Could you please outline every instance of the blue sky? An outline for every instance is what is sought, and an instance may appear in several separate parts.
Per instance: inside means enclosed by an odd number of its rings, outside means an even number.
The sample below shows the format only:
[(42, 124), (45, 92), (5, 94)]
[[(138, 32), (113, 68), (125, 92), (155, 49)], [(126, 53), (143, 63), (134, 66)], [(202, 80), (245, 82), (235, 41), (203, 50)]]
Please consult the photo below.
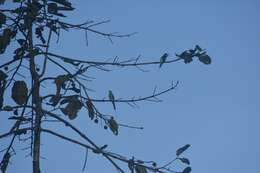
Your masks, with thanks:
[[(125, 104), (119, 104), (117, 112), (113, 111), (110, 104), (99, 104), (100, 109), (112, 114), (116, 114), (116, 118), (122, 123), (144, 127), (143, 131), (121, 128), (117, 138), (108, 131), (103, 130), (102, 126), (92, 123), (83, 111), (73, 124), (77, 125), (100, 145), (109, 144), (107, 148), (130, 157), (133, 155), (141, 159), (155, 160), (162, 164), (173, 158), (177, 148), (185, 144), (189, 143), (193, 146), (184, 154), (191, 160), (193, 172), (208, 173), (249, 172), (256, 173), (260, 168), (257, 161), (260, 153), (259, 125), (260, 97), (259, 67), (260, 13), (260, 2), (255, 0), (208, 1), (204, 0), (194, 1), (160, 0), (126, 1), (113, 0), (105, 1), (97, 0), (89, 1), (76, 1), (72, 2), (77, 10), (68, 21), (81, 22), (88, 20), (94, 20), (98, 21), (112, 19), (111, 23), (98, 27), (104, 31), (117, 31), (124, 33), (138, 32), (138, 34), (130, 38), (114, 39), (114, 44), (110, 44), (109, 40), (90, 34), (88, 47), (86, 47), (83, 32), (62, 32), (63, 37), (58, 44), (53, 42), (52, 52), (61, 53), (65, 55), (100, 60), (117, 56), (123, 59), (135, 57), (141, 54), (144, 60), (158, 60), (163, 53), (167, 52), (172, 55), (194, 47), (197, 44), (206, 49), (208, 53), (212, 58), (212, 65), (207, 66), (200, 63), (196, 60), (188, 65), (181, 62), (173, 64), (165, 64), (160, 70), (157, 66), (151, 66), (144, 68), (150, 72), (141, 72), (135, 68), (115, 68), (111, 73), (95, 71), (88, 73), (97, 79), (87, 85), (95, 90), (92, 96), (102, 98), (107, 96), (108, 89), (112, 89), (116, 97), (127, 98), (140, 95), (145, 96), (151, 94), (155, 85), (160, 89), (165, 89), (174, 81), (180, 80), (180, 84), (176, 90), (160, 97), (164, 101), (160, 103), (143, 102), (139, 104), (140, 108), (133, 109)], [(81, 148), (47, 135), (43, 135), (42, 156), (47, 158), (42, 161), (42, 173), (67, 172), (81, 172), (85, 151)], [(18, 146), (17, 155), (13, 160), (8, 172), (31, 172), (31, 159), (25, 157), (26, 152), (19, 150)], [(90, 154), (86, 172), (116, 172), (114, 168), (103, 158)], [(54, 129), (74, 137), (75, 135), (61, 126), (52, 125)], [(3, 128), (7, 126), (0, 116)], [(57, 71), (53, 70), (49, 72), (55, 75)], [(0, 146), (4, 145), (5, 141), (0, 141)]]

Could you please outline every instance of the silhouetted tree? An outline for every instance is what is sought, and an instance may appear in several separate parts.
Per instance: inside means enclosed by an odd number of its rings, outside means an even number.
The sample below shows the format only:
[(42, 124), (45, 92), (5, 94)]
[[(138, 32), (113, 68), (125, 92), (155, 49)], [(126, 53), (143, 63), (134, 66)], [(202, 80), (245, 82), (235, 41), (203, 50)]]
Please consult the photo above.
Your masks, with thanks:
[[(123, 102), (135, 107), (136, 102), (146, 101), (157, 102), (159, 96), (175, 89), (179, 82), (172, 83), (170, 87), (165, 90), (159, 91), (154, 90), (152, 94), (148, 96), (130, 99), (118, 99), (110, 89), (106, 98), (102, 99), (94, 99), (91, 89), (87, 88), (88, 77), (84, 73), (93, 69), (108, 71), (110, 66), (119, 67), (136, 67), (141, 70), (143, 66), (147, 66), (154, 65), (160, 68), (165, 64), (173, 63), (179, 61), (184, 61), (184, 63), (189, 63), (195, 58), (205, 64), (210, 64), (211, 60), (205, 51), (197, 45), (192, 49), (186, 50), (172, 58), (167, 52), (160, 57), (159, 56), (158, 61), (144, 62), (140, 60), (140, 56), (133, 59), (121, 60), (117, 57), (110, 61), (91, 61), (86, 58), (81, 58), (77, 59), (54, 53), (49, 51), (49, 46), (54, 35), (59, 38), (61, 30), (83, 30), (87, 33), (93, 33), (107, 38), (112, 41), (113, 38), (129, 37), (136, 33), (127, 34), (107, 33), (98, 30), (94, 28), (110, 21), (104, 21), (98, 22), (90, 21), (79, 24), (68, 23), (63, 20), (66, 12), (74, 11), (72, 4), (67, 0), (13, 0), (13, 2), (5, 2), (5, 0), (0, 0), (0, 4), (11, 3), (10, 8), (4, 9), (2, 5), (0, 12), (0, 52), (3, 56), (11, 43), (15, 47), (14, 56), (0, 63), (0, 111), (7, 113), (9, 120), (14, 122), (10, 130), (5, 133), (0, 135), (0, 139), (11, 139), (10, 144), (1, 150), (3, 156), (0, 165), (1, 172), (5, 173), (8, 167), (10, 161), (15, 155), (15, 148), (14, 141), (18, 140), (22, 142), (30, 141), (30, 145), (28, 148), (32, 157), (33, 173), (40, 173), (41, 137), (41, 133), (47, 133), (80, 146), (108, 160), (119, 172), (146, 173), (149, 171), (154, 172), (175, 172), (168, 167), (173, 164), (178, 160), (188, 165), (180, 172), (187, 173), (191, 172), (190, 163), (188, 159), (181, 156), (184, 151), (189, 148), (188, 144), (176, 150), (176, 158), (164, 165), (157, 165), (155, 161), (146, 161), (132, 157), (123, 156), (117, 153), (110, 152), (106, 150), (107, 145), (98, 145), (71, 122), (77, 117), (80, 110), (85, 109), (88, 113), (89, 119), (96, 123), (104, 123), (104, 129), (110, 129), (114, 135), (120, 134), (120, 126), (125, 126), (131, 128), (143, 128), (127, 125), (123, 125), (118, 122), (113, 115), (109, 115), (103, 112), (96, 105), (97, 101), (112, 104), (113, 109), (117, 109), (119, 103)], [(64, 124), (64, 128), (68, 128), (77, 133), (86, 142), (81, 142), (54, 131), (53, 129), (45, 128), (42, 124), (43, 121), (57, 121)], [(64, 74), (54, 74), (46, 68), (51, 64), (64, 71)], [(121, 162), (128, 165), (129, 170), (125, 170), (116, 162)], [(45, 85), (53, 89), (47, 91), (43, 89)], [(12, 100), (6, 101), (9, 96)], [(51, 83), (46, 84), (49, 80)]]

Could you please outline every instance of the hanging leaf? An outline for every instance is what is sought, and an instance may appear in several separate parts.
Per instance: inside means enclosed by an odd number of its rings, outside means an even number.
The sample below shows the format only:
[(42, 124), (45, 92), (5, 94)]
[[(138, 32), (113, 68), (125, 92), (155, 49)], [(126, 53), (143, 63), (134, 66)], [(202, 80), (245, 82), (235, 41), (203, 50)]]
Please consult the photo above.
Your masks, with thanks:
[(67, 17), (61, 13), (58, 13), (58, 11), (59, 9), (57, 4), (55, 3), (50, 3), (49, 2), (48, 7), (47, 9), (48, 13), (56, 15), (62, 17)]
[(198, 55), (199, 61), (207, 65), (210, 64), (211, 64), (211, 58), (206, 54), (200, 54), (202, 55)]
[(145, 167), (141, 165), (136, 165), (135, 168), (136, 173), (148, 173)]
[(6, 73), (1, 70), (0, 71), (0, 110), (2, 109), (4, 100), (4, 95), (5, 89), (7, 82), (7, 80), (6, 80), (8, 76), (7, 75)]
[(1, 37), (0, 35), (0, 54), (4, 53), (7, 47), (10, 43), (12, 36), (13, 38), (13, 33), (11, 29), (7, 28), (6, 29), (5, 28)]
[(183, 59), (185, 64), (192, 62), (192, 60), (193, 54), (186, 50), (187, 51), (182, 52), (179, 56), (177, 53), (176, 56), (177, 56), (182, 59)]
[(50, 103), (51, 102), (53, 106), (56, 106), (60, 100), (60, 96), (61, 98), (60, 94), (62, 87), (64, 87), (66, 83), (67, 82), (71, 79), (71, 75), (69, 74), (65, 75), (60, 75), (55, 78), (56, 90), (56, 94), (50, 99)]
[(92, 102), (91, 102), (89, 99), (86, 103), (88, 111), (89, 116), (91, 120), (93, 120), (95, 115), (95, 114)]
[(112, 116), (108, 121), (109, 126), (110, 130), (115, 134), (113, 135), (118, 135), (118, 129), (119, 127), (117, 123)]
[(185, 158), (179, 158), (180, 161), (188, 165), (190, 164), (190, 163), (189, 159)]
[(161, 68), (161, 66), (165, 63), (167, 58), (169, 55), (166, 53), (164, 53), (160, 58), (160, 63), (159, 68)]
[(13, 111), (13, 107), (12, 107), (8, 105), (6, 106), (4, 106), (3, 109), (4, 111), (8, 111), (9, 113), (9, 111)]
[(6, 80), (7, 76), (8, 77), (6, 73), (1, 70), (0, 71), (0, 82), (1, 82), (5, 80)]
[(115, 102), (115, 98), (113, 93), (110, 89), (108, 95), (110, 102), (111, 100), (114, 110), (116, 110)]
[(186, 150), (190, 147), (190, 144), (186, 144), (186, 145), (178, 149), (177, 148), (176, 155), (179, 156), (180, 155)]
[(5, 2), (5, 0), (0, 0), (0, 5), (3, 5)]
[(60, 75), (55, 78), (55, 83), (58, 88), (61, 88), (65, 83), (66, 82), (70, 80), (71, 76), (72, 75), (66, 74), (68, 75)]
[(58, 13), (58, 5), (55, 3), (49, 3), (48, 6), (48, 10), (47, 8), (48, 12), (49, 13), (54, 14)]
[(58, 9), (58, 10), (67, 11), (73, 11), (75, 9), (72, 7), (63, 7), (59, 6)]
[(28, 94), (28, 89), (26, 83), (23, 81), (17, 81), (15, 82), (14, 83), (14, 84), (12, 88), (12, 98), (18, 105), (22, 105), (26, 103), (27, 98)]
[(184, 173), (190, 173), (191, 171), (191, 167), (187, 167), (181, 172)]
[(5, 14), (0, 12), (0, 27), (1, 29), (2, 25), (6, 23), (6, 18)]
[(46, 42), (45, 38), (44, 38), (42, 33), (44, 30), (43, 26), (39, 26), (41, 27), (37, 27), (35, 30), (36, 37), (40, 39), (43, 44), (47, 43)]
[(12, 11), (15, 13), (19, 15), (25, 12), (27, 9), (26, 7), (22, 6), (23, 7), (19, 7)]
[(27, 129), (19, 129), (15, 131), (14, 132), (15, 135), (19, 135), (26, 134), (27, 133)]
[(25, 53), (25, 51), (23, 47), (21, 47), (16, 49), (15, 48), (14, 55), (15, 53), (14, 58), (15, 59), (19, 59), (23, 57)]
[(60, 109), (63, 113), (64, 114), (68, 116), (70, 120), (72, 120), (76, 118), (77, 116), (78, 111), (82, 108), (83, 105), (81, 101), (79, 101), (77, 97), (73, 97), (69, 99), (69, 103), (67, 104), (65, 108), (60, 108)]
[(63, 5), (67, 7), (72, 8), (71, 3), (66, 0), (48, 0), (54, 2), (55, 2), (59, 4)]
[(32, 3), (28, 3), (27, 8), (28, 8), (27, 10), (27, 14), (30, 19), (30, 20), (34, 21), (38, 15), (39, 12), (42, 7), (42, 6), (39, 2), (35, 1), (32, 1)]

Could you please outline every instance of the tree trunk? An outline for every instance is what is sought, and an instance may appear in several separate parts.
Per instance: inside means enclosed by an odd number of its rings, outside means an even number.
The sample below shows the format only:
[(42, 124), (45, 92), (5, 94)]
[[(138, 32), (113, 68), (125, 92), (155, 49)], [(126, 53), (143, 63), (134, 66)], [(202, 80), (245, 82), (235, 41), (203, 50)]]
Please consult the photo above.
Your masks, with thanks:
[(39, 76), (36, 70), (35, 60), (35, 56), (33, 52), (33, 25), (32, 21), (30, 21), (30, 26), (28, 32), (29, 51), (29, 55), (30, 71), (32, 79), (32, 104), (35, 109), (33, 111), (32, 109), (35, 119), (31, 121), (34, 121), (33, 126), (33, 153), (33, 173), (40, 173), (40, 142), (41, 142), (40, 138), (41, 132), (41, 119), (43, 115), (42, 110), (42, 106), (40, 94), (40, 89)]

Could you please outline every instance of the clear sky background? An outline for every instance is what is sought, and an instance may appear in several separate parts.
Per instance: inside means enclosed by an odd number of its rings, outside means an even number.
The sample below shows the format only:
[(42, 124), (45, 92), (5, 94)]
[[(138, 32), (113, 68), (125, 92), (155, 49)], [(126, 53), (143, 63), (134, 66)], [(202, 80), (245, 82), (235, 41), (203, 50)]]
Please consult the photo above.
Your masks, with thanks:
[[(89, 72), (90, 76), (97, 77), (94, 81), (87, 84), (89, 88), (95, 89), (93, 96), (97, 98), (106, 97), (109, 89), (113, 90), (116, 97), (127, 98), (134, 96), (145, 96), (152, 93), (155, 85), (160, 89), (164, 89), (170, 86), (171, 82), (179, 80), (180, 84), (176, 90), (160, 97), (164, 101), (160, 103), (143, 102), (139, 104), (140, 108), (133, 109), (125, 104), (118, 104), (116, 112), (112, 110), (111, 104), (99, 104), (100, 110), (106, 111), (111, 114), (115, 114), (118, 121), (125, 124), (143, 126), (144, 130), (140, 131), (132, 129), (120, 128), (119, 136), (115, 136), (109, 131), (103, 130), (102, 126), (90, 122), (86, 112), (82, 112), (73, 124), (77, 125), (90, 137), (96, 140), (98, 145), (109, 144), (108, 149), (130, 157), (134, 155), (141, 159), (158, 161), (158, 164), (162, 164), (172, 159), (177, 148), (188, 143), (193, 146), (184, 154), (191, 160), (193, 173), (228, 173), (232, 172), (241, 173), (248, 172), (255, 173), (259, 172), (260, 140), (259, 136), (260, 124), (259, 112), (260, 94), (259, 68), (260, 60), (259, 56), (260, 46), (260, 0), (233, 0), (227, 1), (199, 0), (195, 1), (181, 0), (127, 0), (123, 1), (115, 0), (96, 0), (80, 1), (73, 1), (74, 6), (77, 10), (67, 20), (77, 23), (92, 20), (99, 21), (111, 18), (112, 22), (98, 28), (104, 31), (117, 31), (124, 33), (139, 32), (134, 37), (120, 39), (114, 39), (114, 44), (110, 44), (109, 40), (89, 33), (89, 47), (85, 46), (84, 32), (63, 32), (59, 44), (53, 43), (52, 52), (61, 53), (65, 55), (100, 60), (117, 56), (123, 59), (135, 57), (141, 54), (144, 60), (158, 60), (163, 53), (167, 52), (173, 55), (194, 47), (197, 44), (206, 49), (208, 53), (212, 58), (212, 65), (207, 66), (196, 60), (188, 65), (181, 62), (173, 64), (165, 64), (160, 70), (157, 66), (151, 66), (144, 68), (150, 72), (141, 72), (135, 68), (115, 68), (111, 73), (94, 71)], [(47, 158), (42, 160), (42, 173), (73, 172), (80, 172), (84, 161), (85, 151), (81, 148), (47, 135), (43, 135), (42, 156)], [(12, 161), (7, 173), (31, 172), (31, 158), (25, 158), (26, 152), (21, 150), (25, 145), (18, 147), (16, 156)], [(117, 171), (103, 158), (90, 153), (86, 172), (105, 172), (110, 173)], [(52, 128), (76, 138), (74, 133), (54, 124)], [(3, 113), (0, 113), (1, 133), (7, 126), (7, 122), (2, 120)], [(4, 146), (5, 142), (1, 139), (0, 146)], [(51, 73), (57, 73), (52, 69)]]

